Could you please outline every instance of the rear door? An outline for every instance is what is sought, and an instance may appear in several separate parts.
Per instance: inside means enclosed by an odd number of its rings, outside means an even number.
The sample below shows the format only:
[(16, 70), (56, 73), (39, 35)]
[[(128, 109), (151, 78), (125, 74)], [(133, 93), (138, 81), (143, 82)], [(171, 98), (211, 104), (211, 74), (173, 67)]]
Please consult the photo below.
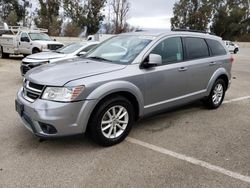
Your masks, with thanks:
[[(186, 56), (187, 61), (189, 61), (188, 82), (188, 92), (191, 93), (202, 93), (206, 91), (209, 81), (214, 73), (218, 68), (221, 64), (221, 62), (216, 57), (212, 57), (212, 48), (216, 51), (215, 48), (220, 48), (220, 46), (218, 47), (216, 41), (212, 40), (206, 40), (202, 38), (192, 37), (185, 37), (184, 40)], [(223, 51), (223, 53), (226, 53), (225, 49), (221, 46), (222, 47)], [(211, 47), (209, 47), (209, 43), (210, 45)]]

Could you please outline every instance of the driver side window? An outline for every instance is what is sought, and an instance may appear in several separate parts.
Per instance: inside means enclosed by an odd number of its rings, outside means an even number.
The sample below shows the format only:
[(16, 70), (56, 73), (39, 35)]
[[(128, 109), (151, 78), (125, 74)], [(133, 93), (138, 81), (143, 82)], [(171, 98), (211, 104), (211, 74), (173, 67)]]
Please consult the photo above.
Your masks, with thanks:
[(183, 59), (183, 51), (182, 42), (180, 37), (174, 37), (172, 38), (168, 38), (159, 43), (151, 52), (153, 54), (157, 54), (161, 56), (162, 58), (162, 64), (170, 64), (182, 61)]
[(21, 36), (21, 41), (24, 42), (28, 42), (29, 38), (27, 33), (22, 33)]

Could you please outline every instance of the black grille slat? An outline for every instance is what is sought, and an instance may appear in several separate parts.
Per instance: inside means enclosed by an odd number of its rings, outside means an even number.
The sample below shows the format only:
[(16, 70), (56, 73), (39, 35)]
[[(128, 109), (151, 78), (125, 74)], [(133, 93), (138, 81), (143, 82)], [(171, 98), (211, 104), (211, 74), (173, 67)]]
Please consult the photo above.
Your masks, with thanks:
[(48, 49), (52, 50), (56, 50), (62, 47), (63, 47), (63, 45), (57, 44), (49, 44), (48, 47)]
[(29, 87), (39, 90), (43, 90), (43, 87), (45, 86), (37, 84), (30, 82), (29, 85)]
[(38, 98), (39, 98), (40, 95), (35, 94), (27, 91), (27, 97), (28, 97), (34, 100)]
[(42, 93), (44, 86), (44, 85), (37, 84), (32, 82), (26, 81), (28, 80), (25, 80), (23, 90), (23, 94), (25, 99), (31, 102), (33, 102), (37, 99), (39, 98)]

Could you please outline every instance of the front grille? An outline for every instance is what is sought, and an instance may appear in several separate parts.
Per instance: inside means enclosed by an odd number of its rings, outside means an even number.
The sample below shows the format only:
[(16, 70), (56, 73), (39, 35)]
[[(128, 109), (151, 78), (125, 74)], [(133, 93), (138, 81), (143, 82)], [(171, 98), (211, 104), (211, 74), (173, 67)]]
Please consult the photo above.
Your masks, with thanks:
[(24, 75), (31, 69), (27, 66), (22, 66), (21, 69), (23, 75)]
[(56, 50), (64, 46), (60, 44), (48, 44), (48, 49), (51, 50)]
[(33, 102), (41, 96), (44, 86), (42, 85), (37, 84), (30, 82), (26, 80), (25, 79), (23, 86), (23, 97), (30, 102)]
[(33, 68), (34, 68), (41, 65), (42, 64), (37, 64), (33, 65), (26, 62), (22, 62), (21, 69), (23, 75), (24, 75), (30, 70)]

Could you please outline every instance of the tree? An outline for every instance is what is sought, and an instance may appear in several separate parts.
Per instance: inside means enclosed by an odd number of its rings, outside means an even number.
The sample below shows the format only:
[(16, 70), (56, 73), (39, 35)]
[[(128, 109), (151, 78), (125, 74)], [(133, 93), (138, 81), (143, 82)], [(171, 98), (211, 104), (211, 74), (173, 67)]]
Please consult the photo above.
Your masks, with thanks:
[(28, 20), (27, 22), (29, 15), (28, 17), (29, 11), (28, 13), (28, 8), (31, 8), (32, 7), (32, 3), (29, 2), (29, 0), (22, 0), (20, 6), (20, 10), (19, 10), (22, 16), (22, 24), (23, 26), (27, 26), (29, 25)]
[(90, 34), (95, 34), (100, 28), (100, 24), (104, 19), (105, 16), (101, 13), (101, 9), (103, 8), (106, 1), (107, 0), (88, 0), (87, 8), (88, 10), (87, 17), (86, 15), (87, 21), (87, 25), (86, 23), (87, 29), (87, 33)]
[(106, 33), (113, 34), (117, 34), (121, 33), (128, 32), (135, 30), (136, 29), (132, 27), (127, 23), (128, 15), (129, 11), (131, 6), (128, 0), (112, 0), (110, 4), (109, 5), (109, 14), (108, 18), (104, 24), (105, 25), (103, 25), (106, 32)]
[(130, 2), (129, 4), (128, 0), (114, 0), (111, 2), (111, 6), (113, 11), (114, 16), (113, 20), (114, 24), (114, 33), (117, 34), (124, 32), (126, 32), (128, 29), (127, 19), (129, 10), (130, 8)]
[(37, 9), (37, 16), (35, 19), (35, 23), (37, 27), (45, 28), (48, 29), (48, 32), (50, 35), (57, 36), (60, 34), (61, 30), (62, 19), (60, 18), (59, 13), (60, 4), (60, 0), (39, 0), (40, 8), (41, 9)]
[(174, 4), (174, 6), (173, 11), (174, 15), (171, 19), (171, 25), (172, 29), (177, 28), (188, 28), (198, 30), (207, 30), (207, 29), (212, 17), (213, 6), (213, 1), (203, 0), (180, 0), (180, 1)]
[(223, 1), (217, 2), (215, 5), (215, 10), (214, 16), (212, 21), (211, 30), (213, 32), (217, 35), (222, 37), (224, 39), (233, 40), (238, 38), (238, 37), (250, 34), (250, 2), (247, 0), (225, 0)]
[[(8, 25), (18, 25), (18, 22), (22, 20), (25, 16), (25, 7), (23, 6), (22, 6), (18, 0), (0, 0), (0, 15), (3, 21), (6, 22), (7, 22)], [(22, 0), (22, 2), (27, 2), (24, 0)], [(25, 3), (25, 6), (28, 4), (26, 3)]]
[(64, 36), (73, 37), (77, 37), (79, 36), (81, 32), (81, 28), (78, 27), (76, 23), (72, 22), (69, 22), (65, 24), (64, 29)]
[(63, 2), (64, 12), (64, 16), (71, 19), (71, 21), (75, 23), (77, 27), (81, 28), (83, 30), (86, 25), (87, 28), (87, 34), (95, 34), (100, 28), (100, 23), (104, 20), (104, 16), (101, 12), (106, 2), (106, 0), (64, 0)]

